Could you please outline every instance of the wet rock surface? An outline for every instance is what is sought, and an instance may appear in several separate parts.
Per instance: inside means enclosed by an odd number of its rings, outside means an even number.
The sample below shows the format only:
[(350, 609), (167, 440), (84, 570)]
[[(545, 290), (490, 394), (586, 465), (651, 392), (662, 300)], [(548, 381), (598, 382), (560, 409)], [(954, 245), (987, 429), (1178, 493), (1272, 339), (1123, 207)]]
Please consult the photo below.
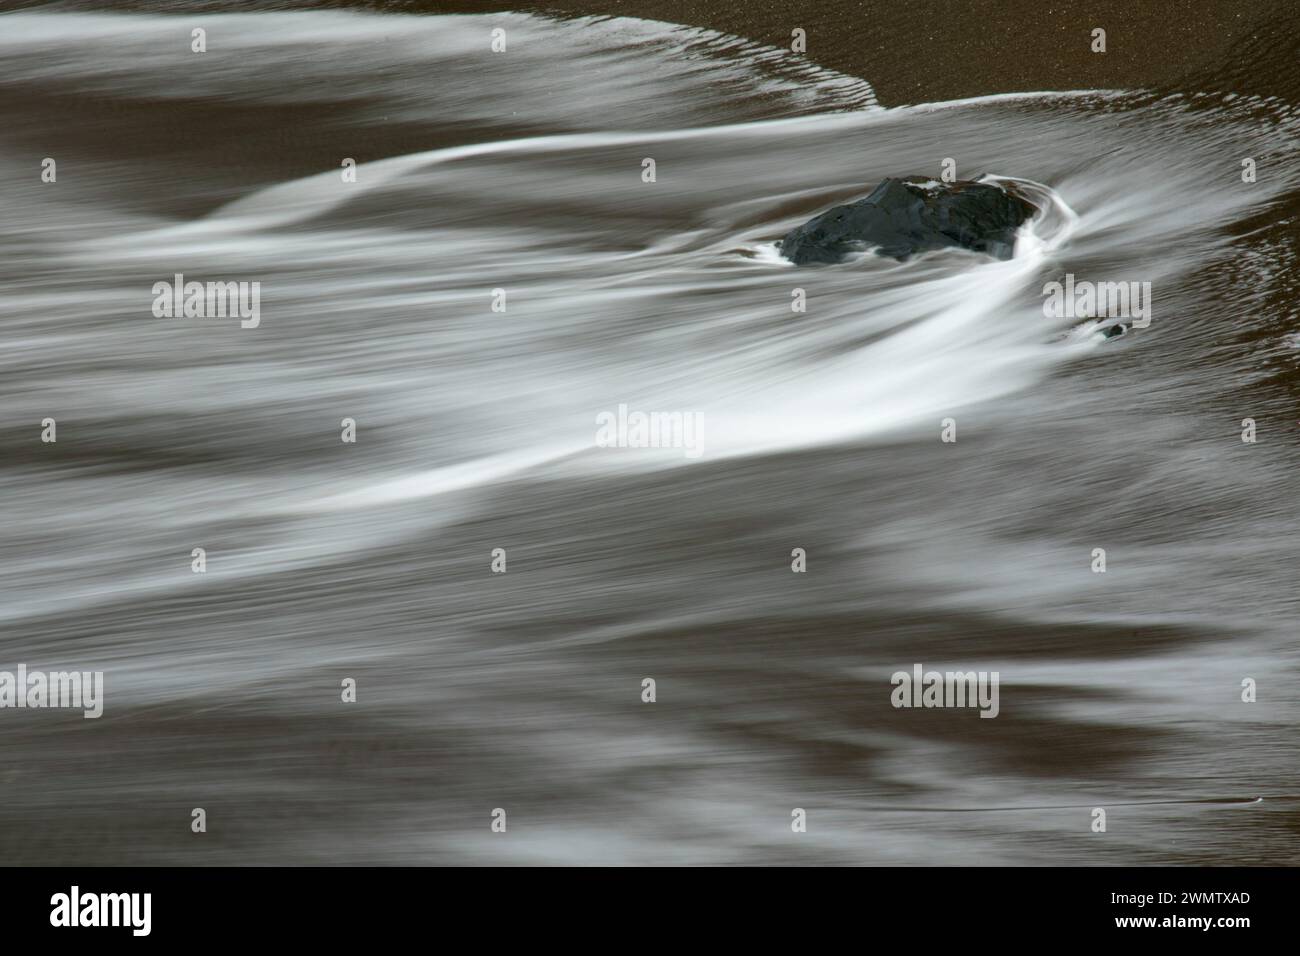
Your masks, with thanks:
[(780, 253), (797, 264), (836, 263), (851, 253), (872, 247), (878, 255), (904, 260), (917, 253), (941, 248), (963, 248), (1004, 260), (1012, 257), (1017, 229), (1038, 210), (1032, 203), (998, 182), (960, 181), (946, 183), (923, 177), (886, 178), (863, 200), (831, 208), (790, 232), (779, 242)]

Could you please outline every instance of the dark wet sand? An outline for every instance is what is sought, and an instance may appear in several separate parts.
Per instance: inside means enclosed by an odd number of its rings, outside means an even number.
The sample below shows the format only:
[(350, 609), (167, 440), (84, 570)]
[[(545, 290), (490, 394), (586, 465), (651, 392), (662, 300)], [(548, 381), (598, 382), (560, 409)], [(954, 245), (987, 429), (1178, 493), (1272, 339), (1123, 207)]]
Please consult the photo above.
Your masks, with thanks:
[[(1291, 4), (1262, 0), (1164, 0), (1158, 3), (1111, 0), (1066, 3), (1013, 0), (713, 0), (544, 0), (540, 2), (376, 2), (376, 8), (477, 12), (500, 9), (636, 16), (710, 28), (779, 47), (789, 47), (794, 27), (807, 31), (807, 56), (823, 66), (869, 80), (884, 106), (1022, 91), (1115, 88), (1225, 89), (1216, 79), (1228, 77), (1235, 92), (1279, 95), (1279, 84), (1296, 85), (1297, 10)], [(1107, 51), (1101, 55), (1090, 51), (1093, 27), (1106, 29)], [(1264, 59), (1275, 61), (1278, 69), (1265, 68)]]

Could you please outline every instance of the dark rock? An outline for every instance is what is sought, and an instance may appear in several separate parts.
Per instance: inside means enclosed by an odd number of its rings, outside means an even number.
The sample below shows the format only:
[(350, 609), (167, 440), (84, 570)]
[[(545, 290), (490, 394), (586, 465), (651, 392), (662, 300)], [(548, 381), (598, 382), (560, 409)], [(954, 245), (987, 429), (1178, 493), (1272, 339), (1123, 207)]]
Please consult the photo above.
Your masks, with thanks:
[(884, 179), (866, 198), (854, 203), (834, 207), (787, 234), (778, 245), (782, 254), (796, 264), (837, 262), (853, 251), (874, 246), (878, 255), (904, 260), (916, 252), (952, 247), (968, 249), (1002, 259), (1011, 259), (1017, 228), (1037, 211), (1032, 203), (997, 182), (958, 181), (949, 184), (914, 176)]

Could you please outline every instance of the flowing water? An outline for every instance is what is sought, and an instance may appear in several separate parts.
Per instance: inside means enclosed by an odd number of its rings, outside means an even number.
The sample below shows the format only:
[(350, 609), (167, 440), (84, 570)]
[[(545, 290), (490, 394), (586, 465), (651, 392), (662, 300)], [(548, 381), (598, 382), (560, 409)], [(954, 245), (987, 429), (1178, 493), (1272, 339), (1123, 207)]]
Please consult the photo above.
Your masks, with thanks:
[[(0, 408), (0, 666), (105, 671), (105, 713), (2, 710), (0, 844), (9, 863), (1278, 863), (1300, 858), (1294, 571), (1297, 566), (1294, 371), (1300, 361), (1294, 249), (1271, 225), (1300, 181), (1300, 114), (1277, 97), (1069, 90), (882, 109), (869, 84), (733, 37), (647, 20), (310, 12), (204, 16), (208, 53), (190, 52), (192, 18), (143, 14), (17, 13), (0, 17)], [(1012, 179), (1041, 206), (1007, 262), (956, 251), (799, 269), (779, 258), (774, 240), (825, 207), (865, 196), (884, 175), (937, 174), (950, 157), (960, 176)], [(1046, 318), (1043, 288), (1064, 278), (1151, 283), (1151, 325), (1105, 341), (1088, 320)], [(999, 672), (1002, 712), (893, 709), (889, 675), (913, 666)], [(259, 281), (261, 323), (154, 315), (155, 282)], [(620, 407), (698, 416), (698, 449), (597, 447), (597, 417)], [(208, 833), (190, 833), (193, 807), (207, 810)], [(793, 807), (808, 810), (808, 833), (791, 833)], [(1241, 158), (1258, 159), (1258, 181), (1241, 182)], [(510, 814), (506, 835), (488, 829), (496, 807)], [(1107, 833), (1091, 832), (1093, 807), (1108, 809)], [(57, 160), (57, 182), (40, 181), (42, 158)], [(1241, 441), (1242, 419), (1256, 419), (1259, 442)], [(1242, 679), (1258, 681), (1258, 701), (1242, 703)]]

